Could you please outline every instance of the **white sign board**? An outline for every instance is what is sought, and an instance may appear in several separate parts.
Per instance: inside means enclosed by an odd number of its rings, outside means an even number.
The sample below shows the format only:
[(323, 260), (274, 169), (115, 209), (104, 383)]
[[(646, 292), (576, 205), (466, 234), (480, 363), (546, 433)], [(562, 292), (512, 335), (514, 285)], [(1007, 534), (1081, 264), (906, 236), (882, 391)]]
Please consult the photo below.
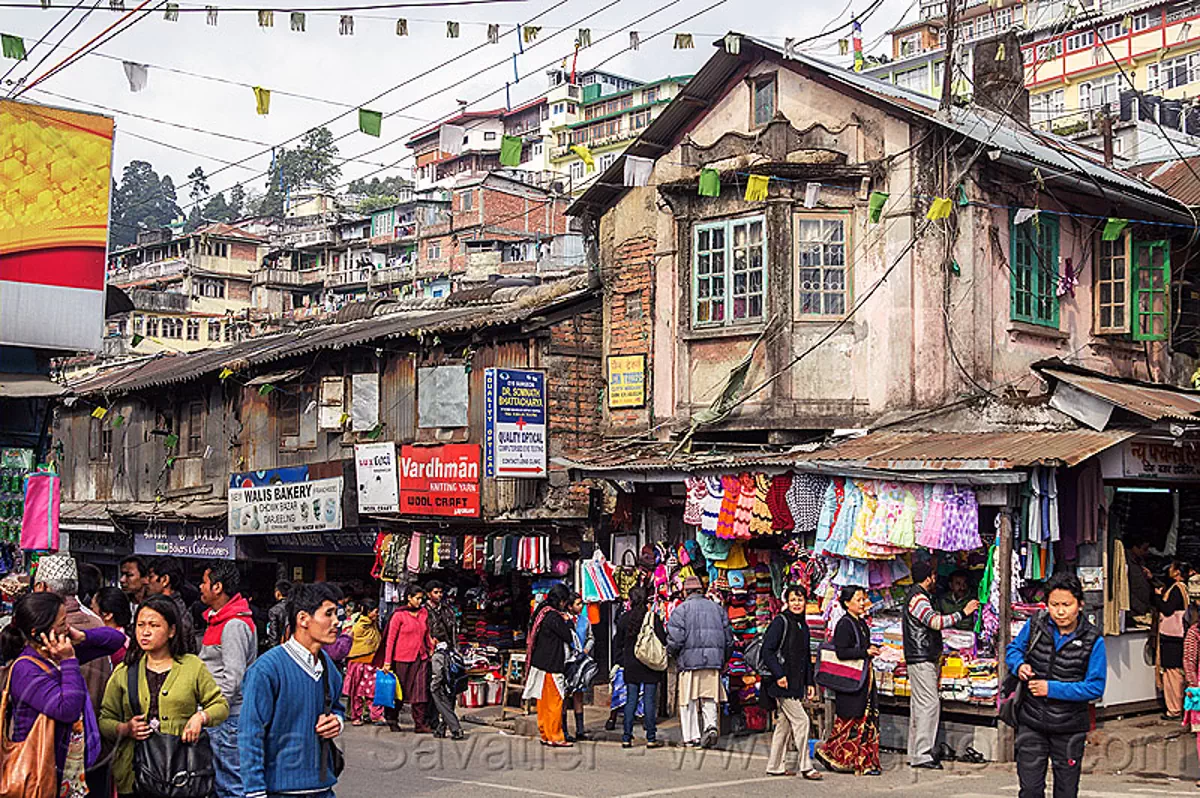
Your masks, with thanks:
[(341, 530), (343, 521), (341, 504), (343, 487), (342, 477), (293, 483), (229, 489), (229, 509), (228, 528), (232, 534), (258, 534)]
[(356, 474), (358, 491), (358, 509), (360, 513), (399, 513), (399, 486), (395, 442), (384, 442), (355, 445)]

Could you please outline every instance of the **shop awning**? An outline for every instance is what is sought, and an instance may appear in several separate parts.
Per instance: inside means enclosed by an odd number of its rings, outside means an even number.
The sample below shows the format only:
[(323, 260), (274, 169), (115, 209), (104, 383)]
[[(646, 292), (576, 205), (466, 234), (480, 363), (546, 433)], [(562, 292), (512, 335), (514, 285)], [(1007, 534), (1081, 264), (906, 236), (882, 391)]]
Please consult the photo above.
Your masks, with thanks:
[(246, 382), (246, 385), (250, 387), (256, 387), (268, 384), (277, 385), (289, 382), (301, 376), (304, 372), (304, 368), (296, 368), (268, 374), (261, 375), (253, 378)]
[(863, 478), (902, 478), (907, 481), (951, 481), (974, 484), (1004, 484), (1024, 481), (1023, 469), (1036, 465), (1073, 466), (1137, 434), (1131, 430), (1050, 430), (985, 432), (912, 432), (878, 431), (821, 446), (795, 447), (785, 452), (738, 453), (716, 449), (672, 455), (671, 448), (658, 444), (635, 451), (627, 449), (591, 456), (579, 452), (575, 458), (559, 458), (554, 461), (576, 472), (577, 476), (646, 482), (677, 481), (690, 474), (747, 471), (774, 473), (790, 470)]
[(129, 521), (140, 521), (153, 519), (172, 520), (212, 520), (225, 518), (229, 512), (226, 500), (205, 497), (201, 499), (168, 499), (158, 502), (62, 502), (60, 512), (62, 525), (103, 524), (117, 518)]
[(1104, 429), (1110, 423), (1112, 410), (1119, 409), (1152, 422), (1167, 420), (1194, 421), (1200, 420), (1200, 393), (1178, 389), (1168, 386), (1157, 387), (1149, 384), (1111, 379), (1099, 374), (1086, 372), (1082, 370), (1046, 367), (1037, 369), (1054, 382), (1054, 391), (1051, 401), (1051, 406), (1096, 429)]
[(62, 396), (68, 393), (68, 389), (52, 380), (48, 376), (26, 373), (0, 373), (0, 399), (30, 399)]

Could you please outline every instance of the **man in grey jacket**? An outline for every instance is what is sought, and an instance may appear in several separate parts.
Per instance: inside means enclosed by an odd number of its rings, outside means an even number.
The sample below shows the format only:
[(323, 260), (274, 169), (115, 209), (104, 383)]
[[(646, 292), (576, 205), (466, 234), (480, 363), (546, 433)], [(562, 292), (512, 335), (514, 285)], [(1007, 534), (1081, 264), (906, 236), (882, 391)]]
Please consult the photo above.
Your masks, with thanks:
[(242, 700), (242, 684), (246, 671), (257, 656), (257, 634), (248, 601), (240, 595), (240, 575), (233, 560), (214, 560), (205, 569), (200, 585), (201, 600), (209, 607), (205, 614), (208, 625), (203, 637), (199, 656), (207, 667), (228, 703), (230, 711), (227, 719), (209, 732), (214, 755), (216, 798), (242, 798), (243, 794), (238, 755), (238, 733)]
[(717, 703), (726, 699), (719, 674), (733, 651), (734, 635), (727, 614), (723, 608), (703, 595), (703, 585), (699, 577), (691, 576), (684, 580), (685, 601), (671, 613), (667, 627), (667, 653), (675, 658), (679, 672), (679, 700), (682, 736), (686, 747), (714, 748), (719, 738)]

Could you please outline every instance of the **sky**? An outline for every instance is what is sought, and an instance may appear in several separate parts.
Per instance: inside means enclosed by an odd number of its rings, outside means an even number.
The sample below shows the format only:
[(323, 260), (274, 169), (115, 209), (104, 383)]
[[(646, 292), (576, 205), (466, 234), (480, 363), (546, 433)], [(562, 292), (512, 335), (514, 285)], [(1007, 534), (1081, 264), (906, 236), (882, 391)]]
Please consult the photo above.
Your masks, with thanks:
[[(307, 11), (304, 32), (292, 32), (284, 6), (275, 6), (274, 27), (259, 28), (255, 7), (244, 0), (208, 0), (218, 7), (217, 26), (208, 26), (203, 2), (180, 1), (179, 21), (166, 21), (161, 10), (150, 13), (97, 49), (21, 95), (24, 100), (110, 114), (117, 120), (114, 161), (116, 175), (131, 160), (149, 161), (159, 173), (173, 176), (182, 206), (188, 199), (187, 175), (199, 164), (209, 176), (211, 193), (243, 183), (251, 194), (262, 192), (271, 148), (293, 141), (312, 127), (325, 123), (337, 137), (341, 156), (360, 159), (343, 163), (342, 183), (363, 176), (411, 175), (412, 160), (404, 143), (418, 129), (454, 113), (461, 99), (475, 111), (505, 107), (504, 83), (514, 81), (512, 53), (518, 50), (515, 24), (542, 25), (537, 42), (516, 57), (520, 79), (509, 88), (514, 106), (547, 88), (545, 70), (571, 54), (577, 28), (591, 29), (592, 45), (579, 51), (578, 70), (596, 67), (641, 80), (694, 73), (712, 53), (713, 42), (730, 29), (782, 44), (785, 37), (804, 38), (840, 25), (840, 30), (801, 49), (838, 64), (850, 61), (838, 55), (837, 39), (849, 35), (844, 25), (871, 5), (871, 0), (649, 0), (502, 0), (455, 5), (418, 0), (424, 7), (398, 7), (383, 0), (302, 0), (290, 10), (372, 5), (364, 11)], [(0, 32), (22, 36), (30, 59), (20, 63), (0, 58), (0, 76), (17, 64), (4, 81), (3, 92), (13, 92), (13, 79), (34, 80), (122, 17), (106, 0), (52, 0), (45, 10), (34, 0), (10, 0), (29, 7), (3, 9)], [(887, 30), (916, 15), (916, 0), (885, 0), (862, 24), (867, 53), (891, 52)], [(358, 106), (385, 113), (379, 139), (358, 131)], [(148, 64), (148, 82), (143, 91), (132, 93), (121, 61)], [(256, 115), (253, 85), (272, 90), (269, 115)], [(692, 33), (695, 49), (673, 50), (674, 33)], [(353, 35), (339, 34), (342, 13), (353, 16)], [(487, 44), (488, 24), (499, 24), (502, 36), (497, 44)], [(460, 22), (460, 38), (446, 38), (446, 21)], [(642, 43), (637, 51), (629, 51), (629, 30), (637, 31)], [(409, 36), (396, 36), (396, 19), (408, 20)], [(63, 19), (43, 44), (34, 44)], [(142, 0), (123, 0), (130, 11)]]

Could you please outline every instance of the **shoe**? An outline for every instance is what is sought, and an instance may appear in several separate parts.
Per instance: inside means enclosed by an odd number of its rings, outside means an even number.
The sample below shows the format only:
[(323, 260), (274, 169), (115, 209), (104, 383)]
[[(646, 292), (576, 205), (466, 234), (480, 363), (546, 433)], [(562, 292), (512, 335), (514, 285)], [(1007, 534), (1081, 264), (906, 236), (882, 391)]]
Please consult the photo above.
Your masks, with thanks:
[(622, 741), (621, 746), (624, 749), (632, 749), (633, 745), (632, 741)]
[(863, 775), (868, 776), (882, 776), (882, 770), (878, 768), (875, 768), (864, 772)]
[(824, 779), (823, 774), (815, 770), (810, 770), (802, 773), (802, 778), (811, 781), (821, 781)]
[(701, 743), (698, 741), (686, 741), (682, 743), (682, 748), (697, 749), (701, 748)]
[(1171, 715), (1167, 713), (1160, 714), (1160, 719), (1167, 721), (1177, 721), (1181, 720), (1182, 715)]
[(920, 764), (910, 765), (911, 768), (916, 769), (944, 770), (941, 763), (933, 760), (921, 763)]
[(715, 747), (719, 739), (719, 732), (716, 728), (710, 727), (704, 731), (701, 741), (701, 746), (706, 749), (711, 749)]
[(427, 725), (422, 724), (414, 727), (414, 733), (419, 734), (431, 734), (435, 731)]
[(948, 743), (942, 742), (933, 753), (934, 759), (941, 762), (948, 761), (957, 761), (957, 755), (952, 747)]
[(796, 771), (786, 770), (782, 772), (772, 772), (768, 771), (767, 774), (768, 776), (779, 777), (793, 777), (797, 775)]
[(986, 762), (986, 757), (971, 746), (968, 746), (964, 751), (960, 760), (972, 764), (981, 764)]
[(577, 739), (568, 733), (564, 732), (564, 738), (566, 742), (574, 743)]
[(589, 741), (593, 739), (589, 733), (585, 731), (581, 731), (576, 733), (575, 740), (580, 741)]
[(616, 726), (615, 721), (610, 719), (605, 722), (604, 727), (605, 731), (615, 731)]
[(647, 741), (646, 748), (649, 749), (657, 749), (662, 748), (666, 745), (661, 741), (657, 740)]
[(433, 737), (441, 739), (446, 737), (446, 730), (443, 728), (438, 728), (433, 731)]
[(453, 732), (452, 731), (451, 738), (454, 741), (459, 741), (464, 740), (466, 736), (464, 732), (461, 729)]

